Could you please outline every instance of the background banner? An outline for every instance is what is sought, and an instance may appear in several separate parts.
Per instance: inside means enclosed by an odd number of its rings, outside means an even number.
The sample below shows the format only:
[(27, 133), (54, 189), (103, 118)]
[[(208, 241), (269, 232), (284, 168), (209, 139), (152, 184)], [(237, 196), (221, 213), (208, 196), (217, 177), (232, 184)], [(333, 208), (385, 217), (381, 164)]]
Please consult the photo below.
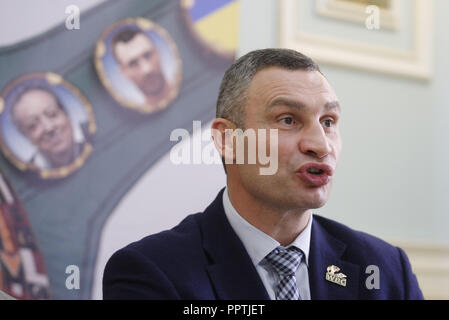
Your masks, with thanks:
[[(169, 139), (172, 130), (182, 127), (192, 132), (192, 121), (198, 120), (205, 124), (214, 118), (218, 88), (225, 69), (233, 62), (237, 35), (238, 1), (109, 0), (81, 14), (81, 29), (67, 30), (66, 22), (32, 39), (0, 49), (0, 126), (2, 156), (0, 160), (1, 175), (0, 186), (2, 196), (0, 220), (0, 289), (17, 298), (91, 299), (94, 271), (102, 229), (111, 213), (127, 192), (175, 143)], [(72, 286), (76, 283), (70, 265), (79, 268), (80, 281), (79, 290), (69, 289), (66, 282), (70, 277)]]

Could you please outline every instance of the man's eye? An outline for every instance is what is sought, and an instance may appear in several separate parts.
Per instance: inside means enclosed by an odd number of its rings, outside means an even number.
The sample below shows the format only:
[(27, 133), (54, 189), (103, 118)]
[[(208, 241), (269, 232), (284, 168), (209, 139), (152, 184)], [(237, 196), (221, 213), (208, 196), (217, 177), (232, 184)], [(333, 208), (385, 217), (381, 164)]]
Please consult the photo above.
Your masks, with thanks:
[(334, 124), (334, 121), (331, 119), (327, 119), (323, 121), (324, 126), (329, 128), (333, 126), (332, 125)]
[(47, 111), (46, 113), (47, 117), (51, 118), (55, 118), (58, 114), (59, 113), (55, 110), (51, 110), (53, 111)]
[(294, 119), (291, 117), (284, 117), (286, 118), (281, 118), (283, 119), (279, 120), (285, 124), (290, 125), (294, 124)]

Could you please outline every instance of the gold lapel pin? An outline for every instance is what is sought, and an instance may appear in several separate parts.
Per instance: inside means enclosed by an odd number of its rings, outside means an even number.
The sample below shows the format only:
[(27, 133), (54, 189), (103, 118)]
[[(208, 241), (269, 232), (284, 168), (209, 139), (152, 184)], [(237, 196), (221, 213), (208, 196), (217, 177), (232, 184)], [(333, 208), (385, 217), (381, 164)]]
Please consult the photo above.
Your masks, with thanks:
[(338, 273), (340, 270), (340, 268), (334, 265), (332, 265), (327, 267), (326, 278), (326, 280), (332, 282), (341, 286), (346, 287), (347, 276), (346, 275), (342, 273)]

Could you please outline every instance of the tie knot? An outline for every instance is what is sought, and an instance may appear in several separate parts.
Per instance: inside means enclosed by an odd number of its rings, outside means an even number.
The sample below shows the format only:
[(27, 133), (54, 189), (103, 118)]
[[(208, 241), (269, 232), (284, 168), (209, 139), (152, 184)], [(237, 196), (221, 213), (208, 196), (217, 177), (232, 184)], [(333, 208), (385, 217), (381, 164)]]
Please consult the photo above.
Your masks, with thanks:
[(297, 248), (292, 246), (288, 248), (283, 247), (279, 246), (270, 252), (265, 258), (265, 259), (274, 269), (280, 276), (290, 276), (295, 275), (302, 258), (303, 254), (301, 250)]

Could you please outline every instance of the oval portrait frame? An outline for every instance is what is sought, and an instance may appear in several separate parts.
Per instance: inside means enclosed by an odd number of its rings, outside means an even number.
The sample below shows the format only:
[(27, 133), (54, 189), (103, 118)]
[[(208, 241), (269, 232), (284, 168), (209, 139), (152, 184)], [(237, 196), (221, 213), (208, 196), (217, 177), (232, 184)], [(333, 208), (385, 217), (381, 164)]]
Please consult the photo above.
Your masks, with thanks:
[[(94, 64), (99, 78), (103, 85), (111, 96), (123, 107), (146, 114), (149, 114), (161, 111), (167, 108), (178, 96), (182, 80), (182, 61), (177, 47), (175, 42), (167, 31), (162, 27), (156, 23), (148, 19), (141, 17), (135, 18), (127, 18), (114, 23), (104, 30), (97, 42), (94, 57)], [(172, 55), (175, 72), (174, 78), (170, 90), (166, 96), (155, 104), (139, 103), (126, 98), (118, 92), (108, 77), (108, 73), (104, 65), (103, 60), (108, 52), (109, 45), (106, 40), (112, 34), (120, 28), (128, 25), (140, 30), (152, 40), (148, 33), (154, 32), (160, 39)], [(163, 62), (164, 57), (161, 56), (161, 62)], [(155, 45), (159, 51), (158, 46)]]
[[(92, 152), (93, 147), (90, 141), (97, 129), (96, 121), (91, 104), (78, 88), (71, 84), (58, 74), (51, 72), (37, 72), (23, 75), (16, 78), (6, 85), (0, 94), (0, 148), (5, 157), (17, 168), (21, 171), (30, 171), (38, 174), (41, 179), (58, 179), (66, 177), (83, 166), (86, 160)], [(34, 163), (26, 162), (13, 152), (8, 144), (5, 134), (4, 121), (5, 114), (11, 110), (8, 101), (12, 92), (22, 84), (33, 80), (37, 83), (40, 79), (39, 88), (43, 87), (51, 92), (57, 97), (62, 100), (55, 90), (63, 91), (57, 87), (60, 86), (67, 90), (64, 94), (72, 99), (74, 99), (82, 106), (82, 110), (87, 121), (85, 132), (89, 136), (85, 137), (79, 154), (70, 164), (56, 168), (40, 168)], [(65, 111), (68, 115), (69, 119), (73, 125), (69, 109), (65, 107)], [(13, 127), (18, 131), (13, 123)]]
[(187, 29), (191, 36), (194, 40), (202, 49), (205, 56), (209, 56), (212, 55), (225, 60), (234, 60), (236, 56), (236, 50), (228, 50), (221, 47), (208, 41), (195, 29), (194, 22), (191, 17), (189, 11), (194, 3), (194, 0), (179, 0), (179, 5), (181, 13), (182, 19)]

